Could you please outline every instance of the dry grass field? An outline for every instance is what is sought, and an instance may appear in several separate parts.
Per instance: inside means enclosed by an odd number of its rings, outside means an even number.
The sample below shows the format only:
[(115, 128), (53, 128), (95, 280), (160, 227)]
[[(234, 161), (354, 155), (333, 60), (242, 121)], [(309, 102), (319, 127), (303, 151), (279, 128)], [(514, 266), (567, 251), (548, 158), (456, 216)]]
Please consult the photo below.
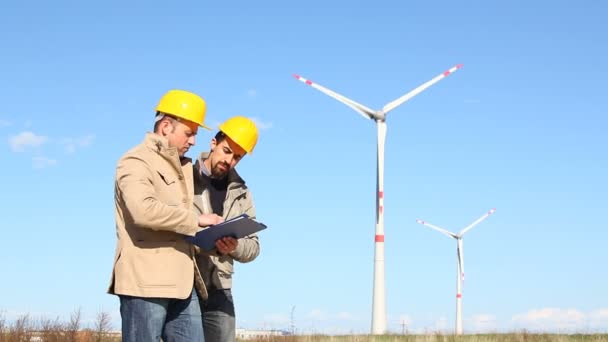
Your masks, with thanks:
[[(547, 342), (554, 341), (558, 342), (575, 341), (608, 341), (608, 335), (603, 334), (587, 335), (581, 334), (569, 335), (515, 333), (511, 334), (491, 334), (458, 336), (446, 335), (394, 335), (372, 336), (359, 335), (347, 336), (324, 336), (320, 335), (308, 336), (269, 337), (246, 340), (236, 340), (240, 342), (354, 342), (450, 342), (454, 341), (463, 342), (493, 342), (497, 341), (504, 342), (510, 341), (521, 342)], [(0, 333), (0, 342), (32, 342), (36, 341), (43, 342), (116, 342), (121, 341), (120, 336), (113, 334), (100, 334), (91, 330), (84, 330), (73, 333), (67, 333), (62, 330), (48, 330), (46, 331), (7, 331)]]
[(98, 314), (93, 328), (83, 328), (81, 310), (73, 312), (68, 322), (62, 322), (59, 318), (53, 319), (36, 319), (32, 318), (28, 315), (21, 316), (12, 322), (8, 322), (4, 317), (0, 316), (0, 342), (90, 342), (113, 342), (120, 341), (120, 335), (111, 331), (111, 320), (109, 314), (102, 312)]
[(246, 341), (259, 342), (359, 342), (461, 342), (505, 342), (509, 341), (522, 342), (549, 342), (584, 341), (591, 342), (608, 341), (608, 334), (591, 334), (587, 335), (583, 334), (568, 335), (552, 334), (534, 334), (522, 332), (520, 333), (467, 335), (459, 336), (438, 334), (428, 335), (393, 335), (371, 336), (360, 335), (344, 336), (324, 336), (320, 335), (308, 336), (300, 336), (274, 337), (262, 338)]
[[(0, 342), (117, 342), (121, 340), (119, 333), (111, 331), (110, 316), (103, 312), (98, 314), (93, 328), (82, 328), (80, 311), (75, 311), (67, 322), (63, 322), (58, 319), (51, 320), (47, 319), (32, 319), (28, 315), (22, 316), (11, 322), (9, 322), (0, 315)], [(509, 341), (520, 342), (561, 342), (572, 341), (591, 342), (608, 341), (608, 334), (540, 334), (524, 332), (517, 332), (506, 334), (482, 334), (458, 336), (441, 334), (417, 335), (383, 335), (379, 336), (359, 335), (334, 336), (318, 335), (284, 336), (272, 336), (246, 340), (237, 340), (241, 342), (249, 341), (254, 342), (402, 342), (505, 342)]]

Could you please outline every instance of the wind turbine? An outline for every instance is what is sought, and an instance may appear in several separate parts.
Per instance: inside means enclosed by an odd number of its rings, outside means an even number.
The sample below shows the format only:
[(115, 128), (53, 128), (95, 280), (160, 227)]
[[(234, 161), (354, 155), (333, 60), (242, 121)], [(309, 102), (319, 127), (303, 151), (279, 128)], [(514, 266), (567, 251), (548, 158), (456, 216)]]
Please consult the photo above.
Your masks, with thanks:
[(377, 130), (377, 179), (375, 241), (374, 264), (373, 300), (372, 309), (372, 325), (371, 330), (372, 334), (384, 334), (387, 330), (384, 261), (384, 213), (383, 209), (384, 179), (384, 155), (386, 135), (386, 114), (457, 70), (462, 67), (462, 64), (458, 64), (395, 100), (387, 104), (381, 110), (373, 110), (309, 80), (298, 75), (294, 75), (295, 78), (332, 97), (350, 107), (367, 119), (370, 119), (376, 122)]
[(462, 318), (462, 283), (464, 280), (464, 270), (463, 247), (463, 238), (464, 234), (496, 211), (496, 209), (492, 209), (468, 226), (462, 229), (460, 233), (456, 234), (434, 225), (419, 219), (416, 222), (438, 231), (457, 240), (457, 255), (458, 265), (457, 284), (456, 307), (456, 335), (460, 335), (463, 333)]

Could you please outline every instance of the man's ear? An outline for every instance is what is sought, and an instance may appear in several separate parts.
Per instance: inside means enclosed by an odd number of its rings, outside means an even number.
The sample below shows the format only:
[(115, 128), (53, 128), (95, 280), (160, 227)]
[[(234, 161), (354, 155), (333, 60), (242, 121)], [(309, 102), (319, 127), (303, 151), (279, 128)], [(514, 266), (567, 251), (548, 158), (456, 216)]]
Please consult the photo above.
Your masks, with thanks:
[(172, 132), (172, 126), (171, 122), (167, 119), (165, 119), (163, 118), (159, 124), (159, 132), (162, 136), (166, 136), (170, 133)]
[(217, 140), (214, 138), (212, 138), (210, 145), (210, 150), (212, 153), (214, 149), (217, 145)]

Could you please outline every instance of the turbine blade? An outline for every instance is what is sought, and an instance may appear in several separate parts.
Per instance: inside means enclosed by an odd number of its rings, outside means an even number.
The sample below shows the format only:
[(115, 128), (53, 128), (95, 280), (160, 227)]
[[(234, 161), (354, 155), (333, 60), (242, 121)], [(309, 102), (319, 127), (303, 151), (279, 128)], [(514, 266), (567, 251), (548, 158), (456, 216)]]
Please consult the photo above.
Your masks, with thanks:
[(493, 208), (474, 222), (468, 226), (463, 229), (459, 234), (459, 236), (463, 236), (465, 233), (484, 220), (496, 211), (496, 210), (497, 209)]
[(298, 75), (294, 75), (295, 78), (308, 85), (318, 90), (350, 107), (356, 111), (364, 117), (368, 119), (373, 119), (375, 112), (367, 107), (343, 96), (333, 91), (313, 82)]
[(433, 85), (449, 75), (459, 69), (464, 65), (458, 64), (450, 69), (438, 75), (429, 81), (423, 84), (399, 98), (387, 104), (383, 107), (383, 111), (385, 114), (389, 112)]
[(418, 219), (417, 218), (416, 222), (423, 225), (440, 232), (453, 238), (457, 238), (459, 237), (455, 234), (444, 229), (431, 224), (422, 220)]
[(464, 268), (463, 249), (463, 243), (462, 239), (459, 238), (457, 241), (458, 247), (457, 246), (458, 260), (458, 264), (460, 275), (463, 282), (465, 278)]

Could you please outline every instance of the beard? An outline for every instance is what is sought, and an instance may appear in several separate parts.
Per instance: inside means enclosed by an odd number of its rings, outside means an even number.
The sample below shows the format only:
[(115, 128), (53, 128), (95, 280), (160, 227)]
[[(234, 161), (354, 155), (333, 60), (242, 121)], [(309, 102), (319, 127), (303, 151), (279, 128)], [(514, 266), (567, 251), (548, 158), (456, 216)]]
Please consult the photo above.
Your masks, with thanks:
[(225, 163), (219, 162), (212, 166), (211, 170), (211, 174), (212, 178), (219, 179), (225, 178), (230, 170), (229, 164)]

